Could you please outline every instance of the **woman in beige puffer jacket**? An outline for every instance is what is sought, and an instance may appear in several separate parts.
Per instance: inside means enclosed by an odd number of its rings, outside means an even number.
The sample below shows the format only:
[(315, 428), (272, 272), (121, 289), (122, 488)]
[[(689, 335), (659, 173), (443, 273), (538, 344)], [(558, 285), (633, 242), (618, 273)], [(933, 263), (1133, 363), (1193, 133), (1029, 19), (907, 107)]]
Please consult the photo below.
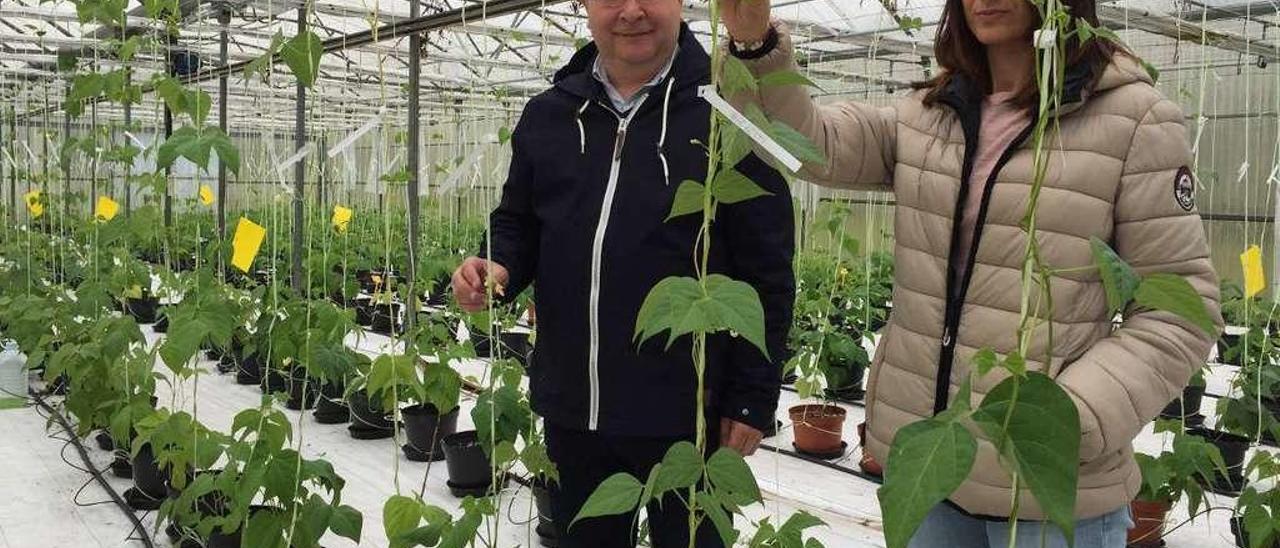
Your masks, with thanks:
[[(1020, 228), (1033, 178), (1029, 130), (1035, 114), (1031, 30), (1039, 25), (1033, 7), (1025, 0), (948, 0), (935, 44), (941, 75), (887, 109), (851, 102), (817, 107), (802, 86), (770, 86), (732, 98), (739, 106), (755, 105), (809, 137), (829, 159), (826, 166), (806, 166), (803, 178), (828, 187), (891, 191), (896, 196), (894, 308), (873, 361), (868, 383), (866, 452), (884, 463), (897, 429), (940, 412), (969, 373), (972, 354), (985, 347), (1002, 354), (1015, 350), (1026, 233)], [(1063, 271), (1052, 278), (1053, 349), (1048, 353), (1045, 329), (1037, 330), (1028, 358), (1028, 369), (1047, 373), (1076, 400), (1081, 423), (1076, 546), (1117, 546), (1114, 540), (1082, 540), (1081, 527), (1111, 528), (1098, 539), (1123, 539), (1127, 505), (1139, 489), (1141, 476), (1132, 453), (1132, 439), (1179, 393), (1206, 358), (1216, 336), (1168, 313), (1130, 309), (1114, 330), (1100, 276), (1092, 266), (1091, 236), (1107, 242), (1141, 274), (1160, 272), (1181, 275), (1198, 291), (1219, 327), (1218, 287), (1201, 221), (1195, 209), (1189, 143), (1181, 109), (1153, 88), (1151, 78), (1133, 57), (1096, 40), (1084, 46), (1071, 42), (1057, 133), (1051, 125), (1044, 148), (1051, 152), (1037, 218), (1043, 263)], [(797, 68), (788, 30), (769, 23), (768, 0), (722, 0), (726, 24), (735, 40), (730, 50), (758, 76)], [(917, 541), (930, 525), (1011, 515), (1011, 481), (990, 442), (980, 440), (976, 464), (962, 486), (926, 520)], [(969, 181), (975, 158), (994, 152), (979, 150), (984, 98), (1002, 89), (1029, 108), (1023, 131), (1002, 148), (987, 179)], [(1093, 0), (1068, 0), (1069, 12), (1097, 24)], [(994, 371), (974, 382), (975, 404), (1005, 376)], [(1033, 496), (1021, 492), (1019, 518), (1045, 519)], [(959, 526), (946, 546), (968, 546)]]

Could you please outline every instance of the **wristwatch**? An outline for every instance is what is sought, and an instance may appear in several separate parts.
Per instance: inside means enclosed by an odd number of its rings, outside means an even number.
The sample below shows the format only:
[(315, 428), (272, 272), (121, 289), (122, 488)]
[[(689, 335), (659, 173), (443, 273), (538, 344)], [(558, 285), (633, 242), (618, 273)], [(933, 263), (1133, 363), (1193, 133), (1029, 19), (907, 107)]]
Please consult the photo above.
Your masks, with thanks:
[(749, 60), (762, 58), (772, 52), (777, 46), (779, 42), (779, 34), (776, 26), (771, 24), (767, 33), (763, 39), (755, 42), (741, 42), (736, 40), (730, 41), (729, 50), (731, 54), (740, 59)]

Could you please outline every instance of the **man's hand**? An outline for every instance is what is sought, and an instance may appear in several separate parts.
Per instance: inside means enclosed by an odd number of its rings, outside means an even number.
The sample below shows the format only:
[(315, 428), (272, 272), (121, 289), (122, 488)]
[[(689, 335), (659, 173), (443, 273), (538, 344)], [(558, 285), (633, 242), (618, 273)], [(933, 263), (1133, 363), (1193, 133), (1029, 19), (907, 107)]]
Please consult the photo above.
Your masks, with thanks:
[(770, 23), (771, 0), (722, 0), (720, 6), (722, 13), (722, 20), (733, 39), (740, 42), (749, 43), (764, 41), (768, 34)]
[(730, 447), (745, 457), (755, 453), (763, 437), (762, 432), (746, 424), (727, 418), (721, 418), (720, 431), (720, 447)]
[(452, 284), (454, 296), (460, 307), (467, 312), (476, 312), (482, 310), (487, 304), (486, 281), (491, 280), (494, 284), (494, 292), (499, 295), (503, 294), (505, 285), (509, 282), (509, 274), (506, 268), (495, 262), (476, 257), (468, 257), (454, 272), (452, 278)]

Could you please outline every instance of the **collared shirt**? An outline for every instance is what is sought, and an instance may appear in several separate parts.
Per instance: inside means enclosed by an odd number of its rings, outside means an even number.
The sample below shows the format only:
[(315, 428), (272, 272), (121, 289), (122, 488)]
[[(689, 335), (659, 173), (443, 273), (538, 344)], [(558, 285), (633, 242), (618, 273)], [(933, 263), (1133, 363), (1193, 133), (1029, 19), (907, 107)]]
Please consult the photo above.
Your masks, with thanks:
[(602, 83), (612, 104), (617, 111), (624, 114), (636, 107), (647, 97), (647, 93), (666, 79), (674, 64), (675, 59), (679, 52), (678, 45), (665, 66), (648, 82), (640, 88), (629, 98), (624, 98), (613, 84), (607, 74), (601, 58), (598, 54), (593, 65), (592, 73), (595, 79)]

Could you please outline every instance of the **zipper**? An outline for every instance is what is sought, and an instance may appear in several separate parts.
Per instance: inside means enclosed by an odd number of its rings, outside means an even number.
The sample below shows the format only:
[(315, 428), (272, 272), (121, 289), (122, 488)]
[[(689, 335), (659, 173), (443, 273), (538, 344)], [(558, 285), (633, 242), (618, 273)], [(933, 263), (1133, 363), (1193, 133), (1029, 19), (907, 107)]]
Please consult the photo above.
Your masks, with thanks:
[[(957, 287), (953, 288), (954, 278), (952, 271), (956, 265), (950, 263), (953, 257), (948, 257), (946, 307), (938, 373), (935, 383), (934, 415), (939, 414), (947, 408), (950, 396), (949, 388), (959, 321), (971, 279), (995, 181), (1001, 170), (1030, 134), (1036, 123), (1035, 115), (1031, 121), (1005, 149), (997, 161), (983, 186), (983, 194), (968, 254), (963, 260), (967, 266), (964, 276)], [(968, 180), (972, 173), (973, 156), (976, 152), (976, 143), (972, 149), (968, 149), (970, 141), (966, 135), (966, 157), (963, 169), (964, 176), (953, 219), (951, 251), (953, 252), (959, 241), (958, 231), (969, 185)]]
[(589, 302), (589, 361), (590, 407), (588, 421), (588, 431), (596, 431), (598, 427), (599, 407), (599, 300), (601, 285), (602, 257), (604, 238), (607, 230), (616, 189), (621, 170), (621, 160), (629, 124), (647, 100), (647, 94), (637, 104), (628, 115), (624, 117), (606, 105), (599, 103), (603, 108), (618, 118), (618, 127), (612, 157), (610, 172), (593, 240)]

